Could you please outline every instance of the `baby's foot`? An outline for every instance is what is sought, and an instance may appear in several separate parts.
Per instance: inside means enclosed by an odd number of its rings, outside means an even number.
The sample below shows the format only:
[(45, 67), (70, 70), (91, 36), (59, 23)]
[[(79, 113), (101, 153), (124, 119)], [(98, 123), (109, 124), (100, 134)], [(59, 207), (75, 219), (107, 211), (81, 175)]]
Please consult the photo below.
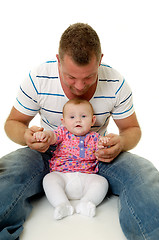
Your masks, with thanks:
[(55, 209), (54, 214), (54, 218), (57, 220), (59, 220), (65, 217), (72, 215), (74, 211), (74, 208), (70, 205), (66, 203), (65, 203), (58, 205)]
[(84, 202), (86, 201), (81, 201), (77, 204), (76, 209), (76, 213), (84, 215), (90, 217), (94, 217), (96, 214), (96, 207), (92, 202), (88, 201)]

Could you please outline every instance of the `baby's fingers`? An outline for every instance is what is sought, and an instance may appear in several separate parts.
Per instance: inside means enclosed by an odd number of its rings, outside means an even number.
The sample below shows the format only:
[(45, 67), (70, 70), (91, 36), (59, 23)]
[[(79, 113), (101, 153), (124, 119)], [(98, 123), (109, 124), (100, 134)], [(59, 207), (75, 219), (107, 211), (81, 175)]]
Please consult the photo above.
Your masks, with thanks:
[(37, 132), (35, 133), (34, 134), (34, 138), (38, 141), (42, 142), (45, 141), (46, 136), (45, 135), (43, 132)]

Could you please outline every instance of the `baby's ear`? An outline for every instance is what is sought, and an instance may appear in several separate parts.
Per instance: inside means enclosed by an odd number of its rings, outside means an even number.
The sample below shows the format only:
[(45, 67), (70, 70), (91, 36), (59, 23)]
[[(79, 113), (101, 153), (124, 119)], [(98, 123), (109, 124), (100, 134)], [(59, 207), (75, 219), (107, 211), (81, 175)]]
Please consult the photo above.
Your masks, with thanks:
[(96, 116), (94, 115), (93, 114), (92, 121), (92, 127), (95, 123), (96, 121)]
[(61, 118), (61, 122), (63, 126), (65, 126), (65, 122), (63, 118)]

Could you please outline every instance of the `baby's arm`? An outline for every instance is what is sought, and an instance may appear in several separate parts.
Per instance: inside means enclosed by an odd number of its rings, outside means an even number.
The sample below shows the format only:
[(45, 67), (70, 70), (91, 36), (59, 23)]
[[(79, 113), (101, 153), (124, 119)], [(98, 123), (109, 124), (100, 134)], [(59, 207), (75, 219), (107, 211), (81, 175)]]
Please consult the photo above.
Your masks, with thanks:
[(35, 135), (33, 135), (37, 142), (44, 142), (48, 141), (50, 145), (51, 145), (55, 143), (57, 139), (55, 133), (52, 131), (45, 131), (41, 132), (37, 132), (33, 134)]

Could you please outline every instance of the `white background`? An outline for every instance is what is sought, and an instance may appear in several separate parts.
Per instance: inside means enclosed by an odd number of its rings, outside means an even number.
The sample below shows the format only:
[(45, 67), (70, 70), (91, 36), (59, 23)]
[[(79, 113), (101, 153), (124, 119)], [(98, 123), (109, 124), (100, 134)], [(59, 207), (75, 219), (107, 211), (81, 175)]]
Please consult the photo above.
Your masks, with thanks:
[[(118, 70), (127, 80), (133, 91), (135, 109), (143, 132), (142, 139), (138, 145), (132, 152), (143, 156), (151, 160), (159, 170), (159, 156), (158, 152), (159, 146), (158, 135), (159, 131), (158, 120), (159, 116), (158, 112), (159, 98), (159, 76), (158, 72), (159, 56), (159, 25), (158, 0), (136, 0), (132, 1), (124, 0), (100, 0), (96, 1), (84, 0), (77, 1), (73, 0), (62, 0), (58, 1), (52, 0), (8, 0), (0, 2), (0, 83), (1, 81), (0, 94), (1, 111), (0, 118), (0, 156), (20, 147), (12, 143), (6, 136), (3, 129), (4, 122), (15, 100), (16, 94), (20, 83), (29, 72), (31, 68), (39, 64), (48, 60), (54, 59), (57, 52), (59, 39), (63, 31), (71, 24), (77, 22), (82, 22), (90, 24), (97, 32), (101, 40), (102, 48), (104, 55), (104, 62)], [(109, 128), (109, 132), (115, 132), (117, 131), (112, 122)], [(35, 124), (39, 124), (38, 118)]]

